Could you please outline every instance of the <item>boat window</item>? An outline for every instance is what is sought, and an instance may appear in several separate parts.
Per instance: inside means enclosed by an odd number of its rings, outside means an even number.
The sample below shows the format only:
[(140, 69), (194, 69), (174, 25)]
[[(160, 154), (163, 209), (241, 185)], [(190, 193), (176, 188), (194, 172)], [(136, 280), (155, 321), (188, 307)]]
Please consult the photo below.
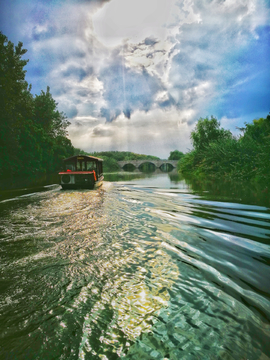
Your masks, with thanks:
[(87, 167), (87, 171), (96, 170), (96, 162), (94, 161), (87, 161), (86, 163)]
[(71, 171), (75, 171), (75, 164), (73, 163), (66, 163), (65, 165), (66, 171), (70, 170)]
[(77, 171), (85, 171), (85, 161), (81, 160), (78, 160), (77, 163)]

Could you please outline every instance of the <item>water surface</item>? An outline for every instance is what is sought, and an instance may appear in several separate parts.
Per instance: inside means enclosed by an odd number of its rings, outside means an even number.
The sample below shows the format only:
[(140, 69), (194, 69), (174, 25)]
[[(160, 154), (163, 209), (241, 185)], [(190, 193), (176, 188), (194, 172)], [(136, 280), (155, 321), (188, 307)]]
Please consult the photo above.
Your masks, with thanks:
[(268, 207), (241, 196), (216, 195), (203, 191), (199, 193), (184, 181), (168, 174), (144, 177), (136, 174), (129, 176), (129, 181), (120, 177), (118, 182), (106, 181), (102, 187), (93, 191), (82, 190), (62, 191), (58, 185), (49, 186), (40, 192), (31, 192), (3, 200), (0, 204), (1, 229), (0, 242), (0, 359), (198, 359), (269, 359), (270, 349), (270, 271), (270, 211)]

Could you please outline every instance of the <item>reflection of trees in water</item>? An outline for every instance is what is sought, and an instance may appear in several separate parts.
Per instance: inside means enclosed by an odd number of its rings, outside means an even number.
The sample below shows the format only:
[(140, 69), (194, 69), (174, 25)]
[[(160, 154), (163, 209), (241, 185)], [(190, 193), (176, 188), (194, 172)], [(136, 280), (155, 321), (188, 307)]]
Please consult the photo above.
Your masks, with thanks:
[(177, 184), (179, 182), (183, 180), (182, 174), (181, 176), (176, 170), (171, 172), (168, 175), (171, 181), (172, 182)]
[(266, 192), (264, 187), (257, 184), (253, 184), (249, 182), (233, 181), (225, 181), (222, 179), (217, 180), (216, 177), (214, 180), (204, 179), (200, 177), (189, 177), (185, 176), (184, 179), (187, 184), (196, 192), (201, 196), (208, 199), (212, 198), (217, 199), (217, 196), (223, 200), (238, 201), (242, 203), (253, 203), (257, 205), (270, 205), (270, 195)]
[(105, 181), (117, 182), (118, 181), (129, 181), (137, 179), (141, 179), (147, 177), (151, 177), (152, 175), (153, 174), (148, 174), (142, 173), (137, 171), (137, 172), (132, 173), (125, 171), (121, 171), (123, 172), (114, 173), (110, 173), (106, 174), (105, 172), (104, 177)]
[(137, 168), (132, 164), (128, 164), (124, 165), (123, 169), (124, 171), (128, 171), (132, 172)]
[[(113, 181), (111, 182), (120, 181), (129, 181), (138, 179), (149, 178), (156, 176), (161, 174), (166, 176), (166, 173), (165, 173), (159, 169), (157, 169), (153, 172), (142, 172), (137, 169), (135, 170), (137, 171), (131, 172), (123, 171), (115, 173), (110, 173), (104, 174), (105, 181)], [(169, 173), (167, 174), (172, 182), (177, 183), (183, 179), (176, 169), (174, 169)]]

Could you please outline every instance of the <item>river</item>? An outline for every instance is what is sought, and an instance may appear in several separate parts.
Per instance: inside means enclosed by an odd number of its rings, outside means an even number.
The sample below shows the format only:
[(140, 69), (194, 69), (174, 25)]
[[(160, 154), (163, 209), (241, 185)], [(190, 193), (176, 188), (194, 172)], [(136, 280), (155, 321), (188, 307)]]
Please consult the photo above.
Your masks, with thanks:
[(33, 189), (12, 195), (0, 202), (0, 359), (47, 359), (76, 359), (107, 360), (120, 359), (227, 360), (270, 360), (270, 208), (263, 203), (231, 192), (219, 195), (208, 190), (198, 191), (185, 181), (165, 173), (151, 176), (139, 175), (122, 176), (110, 175), (100, 189), (64, 191), (56, 183), (37, 190)]

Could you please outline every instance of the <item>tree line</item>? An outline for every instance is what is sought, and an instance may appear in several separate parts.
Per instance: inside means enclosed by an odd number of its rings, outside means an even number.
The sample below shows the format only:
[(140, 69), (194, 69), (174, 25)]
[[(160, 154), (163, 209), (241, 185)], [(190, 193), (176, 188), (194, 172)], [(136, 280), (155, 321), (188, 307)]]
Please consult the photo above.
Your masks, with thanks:
[(74, 153), (75, 155), (82, 154), (98, 157), (103, 159), (104, 160), (103, 167), (104, 172), (115, 172), (121, 170), (118, 164), (118, 161), (135, 160), (159, 160), (159, 157), (154, 156), (150, 155), (138, 154), (133, 152), (123, 151), (108, 151), (96, 152), (88, 153), (80, 149), (76, 148), (75, 147)]
[(65, 115), (57, 110), (57, 104), (51, 95), (49, 87), (38, 95), (33, 96), (31, 93), (31, 87), (25, 79), (26, 70), (23, 70), (29, 60), (23, 60), (22, 57), (27, 51), (21, 42), (16, 46), (3, 35), (0, 31), (0, 143), (0, 170), (2, 182), (6, 180), (10, 182), (15, 181), (21, 178), (30, 178), (38, 174), (49, 173), (58, 169), (63, 158), (73, 155), (74, 149), (71, 142), (67, 137), (67, 133), (66, 129), (69, 124)]
[(203, 177), (213, 179), (235, 180), (255, 182), (263, 184), (267, 187), (270, 183), (270, 114), (265, 118), (261, 118), (250, 123), (245, 123), (244, 127), (240, 128), (241, 135), (238, 137), (233, 136), (231, 132), (220, 127), (220, 123), (215, 117), (207, 118), (200, 118), (197, 123), (195, 129), (191, 133), (191, 140), (193, 145), (193, 149), (184, 155), (178, 163), (178, 168), (184, 176)]

